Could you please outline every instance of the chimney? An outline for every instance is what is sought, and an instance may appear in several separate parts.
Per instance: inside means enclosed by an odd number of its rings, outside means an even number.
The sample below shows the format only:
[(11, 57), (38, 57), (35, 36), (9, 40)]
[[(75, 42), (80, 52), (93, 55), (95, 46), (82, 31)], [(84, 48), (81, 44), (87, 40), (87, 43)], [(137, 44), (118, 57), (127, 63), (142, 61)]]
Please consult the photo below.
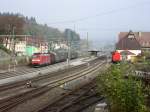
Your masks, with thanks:
[(138, 32), (139, 37), (141, 37), (142, 36), (142, 32)]

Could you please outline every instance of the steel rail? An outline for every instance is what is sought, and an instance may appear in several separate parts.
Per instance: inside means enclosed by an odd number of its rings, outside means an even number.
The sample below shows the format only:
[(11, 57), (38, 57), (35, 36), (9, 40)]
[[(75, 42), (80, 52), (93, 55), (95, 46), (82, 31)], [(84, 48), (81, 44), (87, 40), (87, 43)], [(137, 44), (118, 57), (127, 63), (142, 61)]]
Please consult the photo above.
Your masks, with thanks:
[(76, 79), (86, 75), (87, 74), (93, 71), (99, 67), (99, 65), (96, 65), (96, 67), (94, 67), (88, 71), (87, 71), (82, 74), (81, 73), (81, 72), (77, 74), (77, 73), (73, 75), (65, 77), (61, 79), (53, 81), (49, 83), (37, 88), (20, 95), (7, 99), (6, 102), (5, 102), (2, 104), (0, 104), (0, 110), (3, 112), (6, 110), (7, 110), (26, 100), (34, 97), (38, 96), (44, 92), (45, 92), (51, 89), (59, 86), (65, 83)]

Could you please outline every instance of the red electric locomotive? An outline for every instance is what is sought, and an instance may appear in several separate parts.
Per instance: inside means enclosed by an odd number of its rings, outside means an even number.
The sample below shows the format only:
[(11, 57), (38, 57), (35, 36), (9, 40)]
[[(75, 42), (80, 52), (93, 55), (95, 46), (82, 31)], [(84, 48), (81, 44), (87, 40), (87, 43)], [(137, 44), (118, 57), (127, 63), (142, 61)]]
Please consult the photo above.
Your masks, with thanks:
[[(47, 65), (60, 62), (66, 61), (68, 57), (68, 53), (63, 51), (64, 52), (60, 51), (56, 51), (58, 52), (44, 53), (35, 53), (33, 54), (31, 64), (34, 66), (40, 66)], [(78, 54), (73, 52), (73, 54), (71, 51), (70, 58), (70, 59), (74, 59), (78, 57)]]
[(48, 65), (54, 63), (55, 58), (54, 60), (54, 54), (50, 53), (34, 53), (32, 57), (32, 64), (33, 66), (37, 66)]
[(115, 63), (122, 61), (121, 60), (121, 54), (119, 52), (115, 51), (116, 52), (112, 52), (112, 62)]

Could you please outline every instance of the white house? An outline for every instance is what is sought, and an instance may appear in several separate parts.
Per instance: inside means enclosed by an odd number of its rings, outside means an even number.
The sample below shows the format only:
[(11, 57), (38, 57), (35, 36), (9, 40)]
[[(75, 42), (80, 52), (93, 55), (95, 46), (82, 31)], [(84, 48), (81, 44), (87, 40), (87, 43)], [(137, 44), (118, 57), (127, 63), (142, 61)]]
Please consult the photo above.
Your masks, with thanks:
[(20, 55), (26, 55), (26, 45), (27, 47), (26, 41), (20, 41), (16, 43), (15, 46), (15, 52)]

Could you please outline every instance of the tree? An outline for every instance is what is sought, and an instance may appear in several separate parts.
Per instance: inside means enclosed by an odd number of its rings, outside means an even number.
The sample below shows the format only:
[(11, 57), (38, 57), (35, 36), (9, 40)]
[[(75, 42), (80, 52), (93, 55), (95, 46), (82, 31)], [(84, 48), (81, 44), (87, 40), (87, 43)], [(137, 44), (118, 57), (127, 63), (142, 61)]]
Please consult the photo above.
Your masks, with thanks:
[(80, 40), (80, 36), (74, 31), (73, 31), (70, 29), (65, 29), (64, 33), (64, 37), (66, 40), (73, 41), (79, 41)]
[[(15, 34), (15, 35), (19, 34), (17, 35), (21, 34), (19, 35), (23, 34), (24, 30), (24, 28), (23, 30), (25, 22), (23, 17), (21, 15), (17, 14), (4, 13), (0, 15), (0, 35), (10, 35)], [(8, 42), (8, 40), (12, 41), (12, 38), (7, 37), (9, 36), (5, 36), (0, 38), (0, 41), (3, 45), (4, 43), (6, 44), (6, 48), (7, 48)]]
[(15, 26), (15, 34), (22, 34), (23, 32), (23, 28), (25, 23), (24, 19), (21, 15), (17, 14), (13, 14), (5, 13), (1, 15), (0, 16), (0, 34), (3, 34), (8, 35), (12, 34), (12, 31)]
[[(12, 35), (14, 30), (14, 34), (19, 35), (33, 35), (35, 38), (35, 40), (40, 40), (37, 42), (38, 44), (42, 41), (47, 41), (48, 43), (52, 43), (52, 42), (56, 43), (64, 41), (63, 42), (65, 43), (67, 39), (66, 38), (66, 33), (64, 32), (62, 32), (56, 28), (49, 27), (49, 26), (45, 24), (46, 25), (39, 24), (37, 23), (35, 18), (33, 17), (30, 18), (28, 17), (23, 16), (19, 14), (1, 13), (0, 14), (0, 35)], [(75, 32), (69, 29), (71, 32), (71, 40), (80, 40), (80, 39), (79, 35)], [(8, 40), (12, 41), (11, 38), (7, 37), (2, 37), (4, 38), (0, 38), (0, 43), (5, 44), (6, 49), (7, 48)], [(21, 39), (23, 38), (17, 38), (17, 40)], [(15, 29), (15, 30), (12, 29), (16, 28)], [(14, 42), (10, 42), (12, 43)]]
[[(146, 107), (144, 101), (144, 95), (142, 91), (142, 83), (139, 81), (135, 80), (131, 77), (131, 73), (132, 74), (130, 70), (131, 66), (128, 64), (122, 64), (120, 65), (112, 65), (107, 72), (103, 73), (104, 74), (99, 75), (98, 80), (98, 88), (99, 92), (103, 94), (106, 98), (108, 100), (111, 112), (147, 112)], [(128, 74), (129, 78), (125, 79), (124, 76), (126, 74)]]

